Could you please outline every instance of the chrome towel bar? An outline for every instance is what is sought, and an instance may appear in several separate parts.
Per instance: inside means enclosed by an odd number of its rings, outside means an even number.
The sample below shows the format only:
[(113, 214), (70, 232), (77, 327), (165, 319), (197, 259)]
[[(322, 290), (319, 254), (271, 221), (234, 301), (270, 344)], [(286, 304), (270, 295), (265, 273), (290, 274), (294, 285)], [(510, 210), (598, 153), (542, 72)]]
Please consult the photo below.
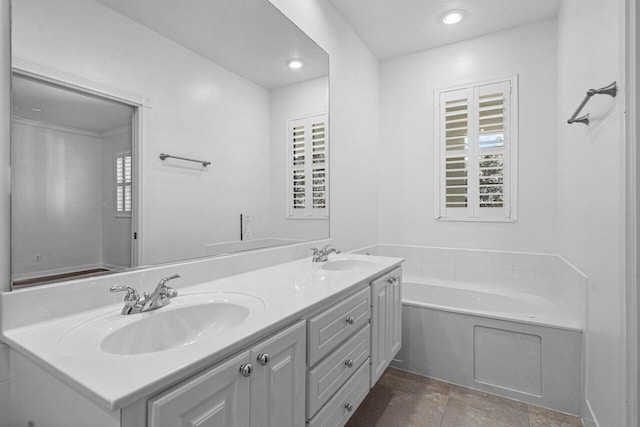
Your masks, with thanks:
[(161, 160), (164, 160), (168, 158), (173, 158), (188, 161), (199, 163), (200, 163), (205, 167), (206, 167), (212, 163), (209, 161), (199, 160), (188, 158), (176, 156), (164, 153), (161, 153), (159, 156)]
[(598, 89), (592, 89), (588, 90), (585, 97), (576, 110), (572, 116), (568, 119), (567, 123), (570, 124), (578, 122), (589, 126), (589, 115), (588, 113), (582, 116), (577, 117), (580, 113), (591, 97), (597, 94), (603, 94), (608, 95), (612, 97), (616, 97), (617, 93), (617, 86), (615, 81), (608, 86)]

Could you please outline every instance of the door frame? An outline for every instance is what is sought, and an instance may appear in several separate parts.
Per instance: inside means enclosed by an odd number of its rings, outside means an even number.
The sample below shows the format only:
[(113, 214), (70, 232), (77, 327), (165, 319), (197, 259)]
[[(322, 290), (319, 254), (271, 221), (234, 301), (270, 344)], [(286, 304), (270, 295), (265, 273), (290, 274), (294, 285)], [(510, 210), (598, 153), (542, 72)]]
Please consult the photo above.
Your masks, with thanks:
[(16, 75), (45, 83), (51, 84), (78, 92), (121, 103), (133, 107), (132, 122), (132, 153), (134, 165), (133, 184), (133, 206), (131, 242), (131, 269), (143, 265), (143, 237), (142, 233), (143, 203), (143, 168), (142, 155), (145, 142), (144, 122), (145, 108), (151, 108), (150, 99), (141, 94), (133, 93), (110, 85), (95, 81), (64, 71), (56, 69), (18, 57), (12, 56), (11, 76)]
[(637, 26), (639, 10), (635, 0), (625, 0), (622, 10), (624, 14), (624, 59), (623, 68), (625, 76), (625, 122), (624, 126), (625, 142), (625, 166), (626, 172), (625, 209), (625, 301), (623, 306), (625, 310), (626, 360), (626, 393), (625, 411), (626, 425), (632, 427), (640, 425), (640, 402), (638, 381), (640, 380), (640, 355), (638, 350), (640, 326), (640, 294), (638, 290), (638, 269), (640, 265), (638, 246), (640, 239), (640, 210), (638, 204), (640, 200), (640, 151), (637, 146), (637, 138), (639, 134), (637, 114), (640, 113), (640, 78), (637, 73), (640, 69), (640, 46)]

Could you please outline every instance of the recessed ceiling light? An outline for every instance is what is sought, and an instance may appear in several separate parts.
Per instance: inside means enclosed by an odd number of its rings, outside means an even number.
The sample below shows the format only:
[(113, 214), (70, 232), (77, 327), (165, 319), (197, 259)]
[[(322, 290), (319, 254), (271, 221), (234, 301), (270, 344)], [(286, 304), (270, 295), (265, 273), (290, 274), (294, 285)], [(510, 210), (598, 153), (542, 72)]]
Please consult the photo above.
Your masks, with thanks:
[(34, 112), (41, 112), (42, 110), (38, 108), (32, 108), (31, 110)]
[(304, 66), (304, 62), (302, 60), (298, 59), (292, 59), (287, 62), (288, 67), (292, 69), (299, 69), (303, 67)]
[(442, 16), (442, 22), (447, 25), (451, 25), (456, 24), (462, 21), (464, 15), (463, 11), (457, 10), (453, 10), (446, 13)]

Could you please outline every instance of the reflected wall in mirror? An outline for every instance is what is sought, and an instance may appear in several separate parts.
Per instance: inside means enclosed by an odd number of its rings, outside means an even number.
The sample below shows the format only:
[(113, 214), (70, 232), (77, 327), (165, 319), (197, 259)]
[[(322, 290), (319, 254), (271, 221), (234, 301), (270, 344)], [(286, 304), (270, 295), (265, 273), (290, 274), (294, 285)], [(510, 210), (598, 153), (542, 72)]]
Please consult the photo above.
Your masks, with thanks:
[[(41, 182), (54, 183), (52, 160), (32, 158), (35, 148), (17, 162), (18, 137), (25, 132), (17, 108), (19, 100), (14, 97), (14, 123), (12, 131), (12, 280), (16, 281), (99, 268), (111, 271), (128, 267), (124, 261), (130, 255), (130, 266), (143, 266), (329, 237), (329, 178), (328, 55), (266, 0), (218, 0), (206, 2), (177, 2), (170, 0), (67, 0), (56, 2), (45, 0), (12, 1), (12, 48), (15, 72), (30, 77), (22, 80), (35, 83), (41, 75), (48, 83), (47, 90), (60, 85), (118, 100), (132, 100), (133, 110), (133, 157), (132, 219), (126, 244), (119, 243), (118, 262), (108, 261), (105, 239), (113, 234), (93, 220), (74, 218), (80, 211), (99, 204), (104, 211), (114, 199), (106, 189), (98, 202), (97, 190), (79, 198), (82, 206), (59, 205), (62, 218), (76, 226), (73, 232), (100, 238), (100, 260), (93, 262), (80, 258), (49, 266), (58, 254), (51, 247), (80, 249), (78, 237), (58, 226), (59, 236), (49, 240), (17, 220), (20, 198), (33, 197), (27, 192), (37, 190), (53, 203), (55, 191), (44, 187)], [(15, 165), (43, 161), (38, 183), (22, 184)], [(55, 214), (48, 208), (39, 213), (38, 226), (51, 231)], [(64, 164), (74, 161), (91, 169), (68, 151), (60, 149), (55, 158)], [(212, 162), (209, 166), (173, 158), (159, 159), (160, 153)], [(53, 105), (57, 114), (72, 110), (65, 100)], [(99, 182), (106, 167), (101, 165), (87, 181)], [(70, 193), (74, 187), (68, 183), (56, 185), (56, 191)], [(303, 66), (297, 69), (288, 67), (290, 59), (301, 59)], [(28, 205), (29, 212), (41, 210), (35, 205)], [(14, 88), (24, 83), (15, 76)], [(24, 175), (37, 176), (25, 168)]]

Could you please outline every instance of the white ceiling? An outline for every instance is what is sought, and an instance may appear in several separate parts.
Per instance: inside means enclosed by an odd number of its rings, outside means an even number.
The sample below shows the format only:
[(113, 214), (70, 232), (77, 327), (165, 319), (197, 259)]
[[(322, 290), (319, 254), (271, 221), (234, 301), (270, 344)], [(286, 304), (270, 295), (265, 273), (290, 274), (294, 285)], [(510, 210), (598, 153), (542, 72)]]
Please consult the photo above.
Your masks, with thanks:
[[(267, 0), (191, 0), (187, 1), (165, 0), (95, 0), (105, 6), (135, 21), (242, 76), (268, 89), (284, 86), (328, 75), (328, 55), (280, 12)], [(302, 69), (292, 70), (287, 67), (287, 60), (301, 57), (307, 65)]]
[[(504, 30), (540, 20), (556, 16), (561, 0), (329, 0), (347, 21), (378, 59), (384, 60)], [(444, 25), (440, 19), (444, 13), (453, 9), (466, 11), (465, 18), (461, 23), (454, 25)]]
[[(132, 107), (75, 92), (21, 77), (15, 76), (12, 80), (12, 101), (14, 115), (24, 119), (37, 121), (50, 124), (99, 133), (131, 125), (133, 112)], [(37, 108), (42, 111), (32, 111)]]

